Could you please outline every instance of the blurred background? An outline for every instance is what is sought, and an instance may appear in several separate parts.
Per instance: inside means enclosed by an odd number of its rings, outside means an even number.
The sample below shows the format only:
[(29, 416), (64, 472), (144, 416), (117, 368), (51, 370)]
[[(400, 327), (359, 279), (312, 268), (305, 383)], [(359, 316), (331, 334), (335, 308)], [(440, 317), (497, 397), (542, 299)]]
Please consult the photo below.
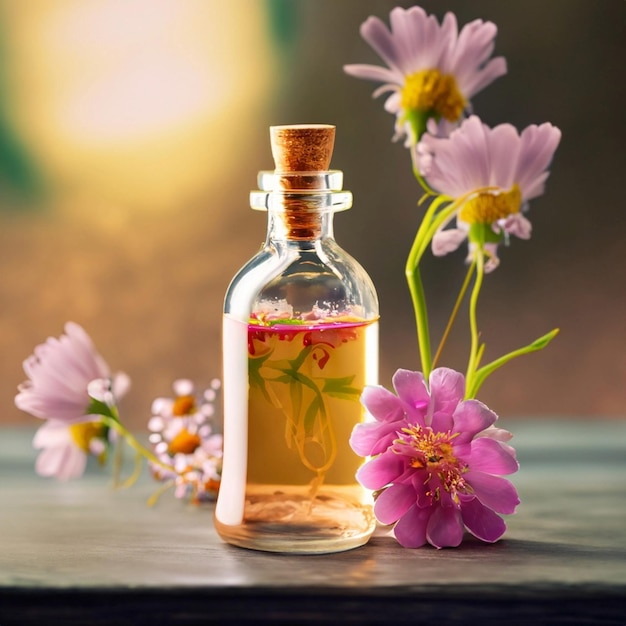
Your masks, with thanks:
[[(49, 335), (59, 336), (67, 319), (83, 324), (112, 368), (127, 371), (134, 385), (122, 406), (126, 422), (138, 430), (146, 426), (153, 397), (170, 394), (172, 380), (187, 376), (202, 386), (221, 373), (221, 307), (230, 278), (259, 247), (265, 235), (265, 215), (249, 210), (248, 197), (260, 169), (272, 169), (268, 127), (275, 124), (328, 123), (338, 126), (333, 166), (345, 172), (345, 188), (354, 192), (354, 209), (335, 217), (336, 240), (364, 265), (377, 286), (381, 303), (381, 383), (388, 386), (395, 368), (419, 369), (412, 308), (404, 278), (404, 264), (422, 212), (406, 149), (391, 142), (394, 119), (371, 94), (376, 85), (343, 74), (344, 63), (382, 63), (359, 35), (359, 25), (371, 14), (387, 21), (391, 8), (415, 3), (380, 0), (111, 0), (0, 0), (0, 423), (26, 425), (37, 421), (13, 407), (16, 386), (25, 378), (20, 364)], [(523, 2), (431, 0), (420, 4), (441, 18), (448, 9), (456, 12), (460, 25), (479, 17), (497, 23), (496, 55), (506, 56), (510, 72), (473, 99), (474, 109), (489, 126), (508, 121), (520, 128), (549, 120), (564, 131), (544, 196), (531, 203), (533, 238), (501, 250), (501, 267), (486, 279), (478, 314), (489, 361), (560, 326), (561, 333), (546, 350), (516, 360), (487, 380), (479, 397), (503, 418), (582, 417), (626, 417), (626, 215), (620, 190), (625, 171), (624, 72), (626, 1), (527, 0)], [(436, 343), (464, 276), (463, 251), (442, 259), (425, 258), (423, 270)], [(464, 371), (468, 350), (466, 317), (460, 317), (441, 362)]]

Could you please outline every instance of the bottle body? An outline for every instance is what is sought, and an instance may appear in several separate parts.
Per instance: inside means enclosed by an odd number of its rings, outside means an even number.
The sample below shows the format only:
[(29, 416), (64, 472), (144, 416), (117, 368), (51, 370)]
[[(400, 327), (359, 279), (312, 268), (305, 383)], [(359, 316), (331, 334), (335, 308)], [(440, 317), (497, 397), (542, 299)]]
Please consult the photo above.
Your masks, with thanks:
[(355, 474), (362, 460), (350, 449), (349, 440), (353, 427), (365, 418), (359, 396), (364, 386), (378, 383), (378, 304), (374, 287), (362, 267), (337, 245), (332, 235), (333, 211), (349, 206), (350, 196), (325, 188), (295, 194), (273, 190), (263, 195), (268, 214), (268, 237), (261, 251), (237, 273), (226, 294), (223, 324), (224, 455), (221, 485), (215, 512), (216, 530), (225, 541), (243, 547), (277, 552), (316, 553), (340, 551), (364, 545), (375, 528), (371, 495), (356, 482)]

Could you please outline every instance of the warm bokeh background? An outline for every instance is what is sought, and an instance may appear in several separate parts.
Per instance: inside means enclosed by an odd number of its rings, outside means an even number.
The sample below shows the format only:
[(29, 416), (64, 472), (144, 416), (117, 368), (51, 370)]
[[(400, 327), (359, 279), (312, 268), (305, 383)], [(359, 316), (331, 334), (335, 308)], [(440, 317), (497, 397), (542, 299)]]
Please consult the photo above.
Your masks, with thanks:
[[(406, 149), (390, 142), (394, 120), (371, 95), (374, 85), (344, 75), (343, 63), (379, 61), (358, 34), (359, 24), (372, 13), (386, 20), (391, 7), (413, 3), (378, 0), (41, 0), (0, 0), (0, 422), (35, 423), (12, 405), (16, 387), (23, 378), (20, 362), (47, 336), (60, 334), (66, 320), (75, 320), (87, 329), (112, 367), (130, 373), (134, 386), (123, 407), (127, 422), (139, 429), (145, 425), (154, 396), (169, 394), (172, 379), (188, 376), (201, 384), (220, 374), (220, 325), (223, 294), (232, 275), (257, 249), (265, 234), (265, 216), (248, 209), (248, 193), (256, 184), (257, 170), (271, 168), (267, 127), (273, 124), (316, 122), (338, 125), (333, 166), (345, 171), (345, 186), (355, 194), (355, 208), (335, 218), (337, 240), (365, 266), (378, 286), (382, 312), (381, 382), (387, 386), (396, 367), (418, 368), (412, 309), (402, 273), (420, 213)], [(455, 11), (461, 24), (479, 17), (494, 21), (500, 29), (495, 52), (508, 58), (509, 73), (475, 98), (474, 108), (489, 125), (509, 121), (519, 127), (550, 120), (564, 131), (545, 196), (532, 203), (533, 238), (502, 250), (502, 266), (486, 280), (479, 314), (490, 359), (560, 326), (562, 333), (548, 349), (512, 363), (488, 380), (480, 397), (503, 417), (626, 416), (626, 249), (623, 243), (626, 215), (620, 193), (626, 170), (624, 112), (626, 3), (622, 0), (527, 0), (523, 2), (434, 0), (421, 3), (430, 12)], [(425, 259), (425, 273), (435, 334), (440, 332), (464, 274), (461, 252), (443, 260)], [(445, 364), (464, 370), (468, 343), (463, 318), (444, 355)]]

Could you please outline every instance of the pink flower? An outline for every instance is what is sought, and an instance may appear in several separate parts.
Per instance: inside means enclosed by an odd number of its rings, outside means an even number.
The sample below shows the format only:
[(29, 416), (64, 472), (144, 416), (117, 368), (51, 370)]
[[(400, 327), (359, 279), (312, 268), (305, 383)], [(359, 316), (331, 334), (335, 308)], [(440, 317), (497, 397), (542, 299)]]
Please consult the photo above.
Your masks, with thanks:
[(42, 476), (55, 477), (60, 480), (66, 480), (82, 476), (85, 470), (88, 456), (93, 455), (103, 461), (108, 442), (107, 435), (107, 429), (101, 421), (87, 422), (72, 424), (57, 420), (47, 420), (36, 432), (33, 442), (33, 446), (41, 451), (37, 458), (35, 468), (37, 473)]
[[(425, 127), (428, 117), (446, 124), (457, 122), (468, 107), (471, 98), (494, 80), (506, 73), (506, 61), (501, 57), (491, 59), (497, 28), (493, 23), (476, 20), (464, 26), (459, 34), (455, 15), (447, 12), (440, 26), (435, 16), (429, 15), (420, 7), (415, 6), (408, 9), (397, 7), (390, 12), (390, 29), (377, 17), (370, 17), (361, 25), (360, 34), (389, 66), (384, 67), (361, 64), (345, 65), (344, 70), (355, 77), (384, 82), (374, 93), (375, 97), (383, 93), (392, 92), (385, 103), (385, 109), (396, 116), (396, 137), (405, 135), (408, 118), (422, 118), (421, 129)], [(422, 133), (409, 133), (408, 145), (413, 145)]]
[(65, 334), (58, 338), (48, 338), (46, 342), (37, 346), (33, 354), (24, 361), (23, 366), (28, 380), (18, 386), (18, 393), (15, 398), (15, 404), (20, 409), (42, 419), (54, 419), (68, 424), (80, 422), (93, 421), (94, 416), (87, 413), (92, 399), (88, 392), (89, 383), (99, 379), (110, 379), (109, 384), (118, 398), (127, 390), (129, 380), (123, 374), (112, 377), (109, 367), (95, 348), (88, 334), (76, 323), (68, 322), (65, 327)]
[(490, 258), (486, 272), (498, 266), (497, 246), (510, 235), (527, 240), (531, 234), (531, 223), (523, 214), (529, 200), (538, 197), (544, 192), (545, 182), (549, 174), (547, 169), (561, 138), (561, 131), (549, 123), (528, 126), (520, 135), (511, 124), (502, 124), (491, 129), (476, 116), (470, 116), (447, 139), (424, 134), (417, 148), (418, 167), (430, 187), (453, 200), (484, 187), (495, 187), (493, 191), (480, 192), (465, 202), (456, 214), (456, 228), (444, 229), (447, 224), (443, 225), (433, 237), (432, 248), (434, 255), (441, 256), (455, 250), (468, 236), (470, 243), (470, 260), (476, 250), (482, 249)]
[(112, 376), (109, 367), (97, 351), (87, 333), (76, 323), (68, 322), (65, 327), (65, 334), (58, 338), (51, 338), (36, 347), (33, 354), (25, 360), (23, 366), (28, 379), (18, 387), (15, 403), (18, 408), (46, 421), (38, 430), (33, 441), (34, 448), (41, 450), (36, 462), (36, 472), (44, 476), (54, 476), (62, 480), (82, 476), (89, 454), (103, 458), (108, 440), (109, 431), (105, 426), (100, 415), (90, 413), (90, 406), (95, 399), (113, 408), (116, 400), (122, 397), (130, 385), (128, 377), (122, 373)]
[(428, 543), (438, 548), (456, 546), (461, 543), (465, 529), (483, 541), (494, 542), (502, 536), (507, 527), (499, 514), (512, 514), (519, 503), (517, 492), (511, 483), (502, 477), (518, 470), (514, 449), (505, 443), (510, 437), (509, 432), (493, 427), (498, 416), (478, 400), (463, 400), (465, 383), (463, 375), (451, 369), (437, 368), (431, 374), (428, 387), (422, 373), (399, 369), (394, 375), (393, 382), (397, 395), (379, 387), (367, 387), (363, 395), (363, 404), (376, 421), (356, 425), (351, 438), (351, 447), (360, 455), (373, 457), (360, 468), (356, 477), (363, 486), (378, 492), (374, 509), (377, 519), (384, 524), (394, 524), (394, 535), (403, 547), (416, 548)]

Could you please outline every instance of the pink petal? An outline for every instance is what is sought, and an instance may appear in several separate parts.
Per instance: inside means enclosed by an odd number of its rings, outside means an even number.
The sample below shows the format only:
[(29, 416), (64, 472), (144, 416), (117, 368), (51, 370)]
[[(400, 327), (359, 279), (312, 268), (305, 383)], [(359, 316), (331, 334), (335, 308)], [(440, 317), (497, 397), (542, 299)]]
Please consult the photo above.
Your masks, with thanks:
[(461, 510), (463, 522), (467, 528), (473, 535), (482, 540), (488, 542), (495, 542), (503, 535), (506, 529), (506, 524), (496, 513), (482, 504), (476, 497), (466, 502), (461, 502)]
[(45, 447), (57, 447), (66, 445), (70, 442), (71, 437), (66, 423), (61, 421), (49, 420), (39, 427), (34, 436), (33, 441), (33, 447), (36, 449), (41, 449)]
[(449, 547), (455, 547), (461, 544), (463, 538), (464, 528), (460, 511), (456, 506), (437, 506), (429, 520), (427, 528), (427, 537), (430, 544), (438, 548)]
[(398, 369), (395, 373), (392, 379), (393, 385), (399, 397), (405, 404), (407, 411), (407, 419), (414, 424), (416, 418), (421, 426), (423, 424), (422, 418), (430, 402), (430, 398), (423, 374), (420, 372), (416, 372), (403, 369)]
[(527, 218), (520, 213), (513, 214), (505, 219), (502, 225), (504, 231), (517, 237), (526, 240), (530, 238), (532, 231), (532, 224)]
[(416, 504), (416, 494), (411, 485), (405, 484), (394, 484), (387, 488), (377, 497), (374, 508), (374, 512), (377, 519), (384, 524), (391, 524), (395, 522), (407, 512), (410, 507)]
[(463, 375), (456, 371), (448, 368), (437, 368), (431, 372), (429, 381), (432, 400), (430, 410), (432, 413), (432, 420), (431, 427), (437, 432), (445, 432), (451, 430), (453, 426), (453, 415), (458, 405), (463, 399), (465, 392), (465, 380)]
[(454, 425), (453, 432), (459, 433), (456, 441), (459, 443), (464, 443), (470, 440), (479, 432), (492, 425), (497, 419), (497, 415), (485, 405), (479, 401), (474, 399), (470, 399), (459, 403), (454, 413)]
[(479, 471), (471, 469), (464, 475), (465, 479), (471, 486), (474, 491), (476, 496), (484, 505), (498, 513), (507, 514), (512, 514), (520, 501), (515, 487), (506, 479)]
[(461, 244), (467, 237), (467, 232), (464, 230), (456, 228), (437, 231), (433, 237), (431, 245), (433, 255), (438, 256), (443, 256), (458, 249)]
[(75, 446), (68, 444), (67, 446), (47, 448), (40, 453), (37, 458), (35, 468), (37, 473), (42, 476), (51, 477), (55, 477), (60, 480), (64, 481), (82, 476), (85, 470), (87, 458), (85, 453)]
[(531, 125), (522, 131), (520, 151), (516, 181), (520, 187), (523, 199), (528, 200), (542, 194), (545, 180), (545, 171), (549, 164), (560, 141), (561, 133), (559, 129), (547, 122), (539, 126)]
[(395, 394), (381, 386), (366, 386), (361, 395), (361, 402), (368, 412), (379, 422), (388, 422), (397, 421), (404, 417), (404, 407), (402, 402)]
[(343, 67), (344, 71), (348, 74), (357, 78), (382, 82), (388, 84), (395, 84), (397, 85), (402, 83), (402, 77), (399, 73), (383, 67), (365, 64), (348, 64)]
[(471, 458), (466, 459), (472, 470), (499, 475), (505, 475), (514, 473), (519, 469), (519, 465), (513, 453), (513, 448), (490, 438), (478, 438), (471, 442)]
[(488, 61), (484, 67), (479, 70), (469, 79), (463, 82), (462, 89), (468, 99), (470, 99), (478, 92), (494, 81), (494, 80), (507, 73), (507, 63), (505, 57), (497, 57)]
[(366, 463), (359, 468), (356, 475), (358, 481), (365, 487), (369, 489), (376, 490), (385, 487), (391, 483), (403, 473), (404, 469), (404, 460), (396, 454), (390, 453), (384, 453), (366, 462)]
[(403, 60), (399, 54), (392, 35), (383, 22), (377, 17), (371, 16), (360, 26), (360, 33), (364, 40), (370, 45), (392, 70), (403, 74), (401, 67)]
[(426, 528), (432, 512), (432, 508), (421, 508), (414, 504), (399, 520), (394, 527), (394, 535), (399, 543), (406, 548), (417, 548), (426, 544)]
[(397, 433), (405, 424), (404, 420), (395, 422), (369, 422), (358, 424), (353, 429), (349, 442), (354, 452), (363, 457), (379, 454), (385, 451), (393, 442), (397, 438)]
[(496, 440), (501, 442), (505, 442), (510, 440), (513, 436), (510, 432), (504, 429), (498, 428), (494, 426), (491, 426), (480, 432), (475, 437), (488, 437)]
[(491, 171), (490, 184), (498, 187), (504, 190), (509, 190), (516, 182), (516, 175), (520, 149), (520, 138), (516, 128), (510, 124), (500, 124), (492, 129), (488, 137), (488, 147), (490, 155)]

